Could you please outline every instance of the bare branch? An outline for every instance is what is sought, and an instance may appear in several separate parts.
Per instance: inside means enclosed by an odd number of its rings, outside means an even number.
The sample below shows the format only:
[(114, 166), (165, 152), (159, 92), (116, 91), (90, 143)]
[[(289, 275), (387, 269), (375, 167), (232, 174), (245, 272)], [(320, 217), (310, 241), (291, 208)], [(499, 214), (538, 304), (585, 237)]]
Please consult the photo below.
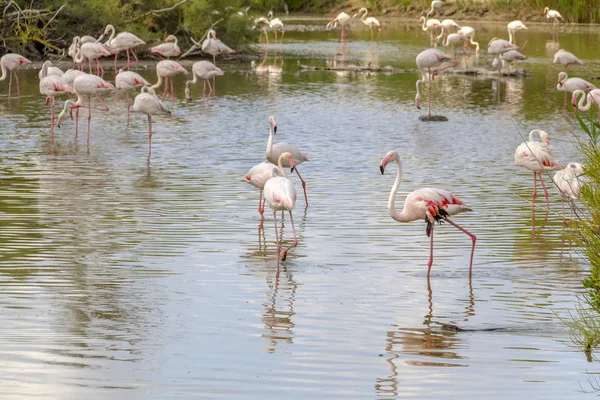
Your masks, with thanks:
[(174, 5), (173, 6), (157, 10), (152, 10), (138, 16), (129, 20), (125, 21), (125, 23), (136, 21), (145, 17), (151, 14), (154, 15), (158, 15), (164, 12), (171, 11), (175, 9), (181, 5), (190, 1), (191, 0), (181, 0)]
[(194, 45), (187, 50), (184, 54), (179, 57), (179, 59), (182, 59), (187, 57), (191, 55), (199, 54), (199, 49), (201, 49), (204, 38), (207, 37), (209, 31), (213, 29), (219, 22), (223, 21), (223, 18), (220, 18), (220, 19), (213, 23), (201, 38), (199, 41), (195, 41), (191, 36), (190, 40), (193, 44)]

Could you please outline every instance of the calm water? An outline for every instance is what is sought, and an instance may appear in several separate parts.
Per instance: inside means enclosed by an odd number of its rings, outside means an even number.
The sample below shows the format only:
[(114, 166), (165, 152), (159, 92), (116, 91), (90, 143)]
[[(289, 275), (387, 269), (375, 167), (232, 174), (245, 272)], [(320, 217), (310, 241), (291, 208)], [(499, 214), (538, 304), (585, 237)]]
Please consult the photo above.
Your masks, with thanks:
[[(192, 89), (193, 101), (176, 101), (172, 118), (156, 118), (152, 157), (148, 160), (145, 116), (134, 113), (130, 129), (126, 129), (124, 101), (109, 97), (110, 112), (93, 114), (91, 139), (87, 144), (84, 118), (76, 140), (73, 121), (67, 120), (52, 140), (49, 134), (49, 110), (38, 90), (37, 70), (22, 73), (22, 100), (6, 102), (7, 86), (1, 86), (0, 177), (0, 287), (0, 397), (4, 399), (39, 398), (323, 398), (507, 398), (572, 399), (597, 368), (572, 346), (561, 318), (574, 308), (586, 267), (562, 240), (557, 191), (550, 188), (552, 210), (547, 220), (540, 203), (534, 234), (531, 225), (531, 174), (512, 166), (514, 150), (528, 130), (539, 127), (551, 133), (556, 154), (563, 163), (578, 160), (574, 137), (583, 138), (555, 88), (559, 67), (549, 63), (557, 46), (546, 26), (532, 25), (527, 33), (516, 35), (530, 59), (518, 66), (533, 71), (532, 77), (504, 79), (445, 76), (434, 82), (433, 112), (448, 116), (448, 123), (420, 123), (414, 101), (416, 73), (390, 75), (300, 71), (297, 64), (325, 65), (368, 64), (414, 69), (414, 55), (428, 46), (429, 36), (410, 21), (387, 21), (379, 45), (370, 45), (368, 29), (357, 29), (344, 47), (337, 42), (338, 32), (311, 32), (326, 20), (288, 19), (300, 29), (286, 33), (284, 48), (271, 48), (267, 58), (249, 63), (222, 63), (226, 75), (217, 80), (217, 95), (206, 104), (199, 99), (201, 85)], [(258, 192), (240, 180), (248, 169), (264, 159), (269, 115), (277, 115), (279, 130), (275, 140), (298, 144), (311, 160), (300, 167), (308, 184), (309, 208), (300, 195), (294, 214), (300, 244), (277, 271), (272, 216), (268, 211), (263, 231), (257, 211)], [(397, 169), (392, 165), (382, 177), (378, 163), (389, 150), (399, 151), (405, 166), (398, 200), (422, 185), (447, 187), (475, 210), (454, 219), (478, 236), (472, 280), (468, 277), (469, 238), (450, 226), (437, 229), (431, 281), (425, 278), (429, 247), (423, 222), (399, 225), (387, 215), (387, 198)], [(600, 75), (596, 27), (567, 27), (559, 31), (560, 46), (579, 55), (589, 66), (571, 70), (581, 77)], [(491, 36), (506, 36), (502, 25), (472, 23), (484, 50), (475, 64), (490, 65), (485, 49)], [(470, 329), (501, 327), (500, 331), (446, 332), (440, 326), (446, 322)], [(288, 217), (279, 227), (288, 242), (292, 232)], [(176, 79), (177, 99), (183, 99), (184, 76)], [(151, 63), (142, 74), (154, 80)]]

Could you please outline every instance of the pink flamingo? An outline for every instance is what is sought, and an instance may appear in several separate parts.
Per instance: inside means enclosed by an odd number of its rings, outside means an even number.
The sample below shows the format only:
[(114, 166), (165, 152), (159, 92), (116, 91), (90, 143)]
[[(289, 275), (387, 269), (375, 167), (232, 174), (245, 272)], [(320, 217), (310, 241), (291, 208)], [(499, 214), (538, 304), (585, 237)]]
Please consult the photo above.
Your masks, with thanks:
[(148, 132), (149, 148), (149, 158), (151, 155), (152, 123), (152, 115), (170, 115), (171, 113), (163, 104), (159, 98), (157, 97), (153, 88), (148, 86), (142, 86), (141, 93), (136, 96), (133, 106), (133, 111), (144, 113), (148, 116), (148, 124), (149, 128)]
[(558, 79), (556, 89), (559, 91), (564, 91), (564, 105), (566, 105), (567, 92), (573, 93), (577, 90), (587, 91), (589, 90), (598, 89), (595, 85), (581, 78), (575, 77), (569, 78), (566, 72), (559, 72)]
[(55, 76), (60, 78), (62, 77), (64, 73), (60, 68), (53, 66), (52, 67), (52, 62), (48, 60), (43, 63), (42, 67), (38, 73), (39, 79), (41, 79), (47, 76)]
[(299, 148), (293, 145), (285, 143), (277, 143), (273, 144), (273, 137), (277, 132), (277, 124), (274, 116), (269, 116), (270, 130), (266, 151), (266, 157), (268, 161), (274, 164), (278, 163), (282, 154), (285, 153), (291, 153), (294, 159), (294, 166), (288, 163), (286, 157), (282, 160), (284, 168), (290, 167), (293, 173), (295, 171), (302, 183), (306, 204), (308, 207), (308, 202), (306, 190), (306, 185), (297, 168), (297, 165), (309, 160), (306, 154), (302, 153)]
[[(281, 176), (273, 177), (266, 182), (264, 186), (264, 193), (265, 203), (273, 210), (278, 262), (286, 260), (287, 253), (292, 247), (296, 247), (298, 243), (293, 220), (292, 211), (295, 206), (297, 196), (295, 188), (290, 180), (286, 176), (283, 165), (284, 159), (292, 169), (296, 166), (292, 153), (285, 152), (279, 156), (278, 162), (278, 166)], [(281, 247), (279, 241), (277, 229), (278, 227), (276, 217), (277, 211), (288, 211), (290, 216), (294, 238), (294, 243), (285, 250), (280, 259), (280, 253)]]
[(204, 80), (203, 97), (205, 96), (205, 90), (208, 82), (209, 90), (208, 98), (213, 93), (213, 89), (210, 83), (210, 79), (216, 76), (222, 76), (224, 72), (209, 61), (203, 60), (194, 63), (192, 67), (193, 80), (186, 81), (186, 85), (185, 94), (187, 100), (191, 99), (190, 95), (189, 86), (191, 84), (196, 84), (198, 79), (199, 78)]
[(24, 64), (32, 63), (31, 61), (24, 57), (18, 54), (10, 53), (11, 54), (6, 54), (0, 58), (0, 67), (2, 70), (2, 76), (0, 76), (0, 81), (5, 80), (7, 75), (6, 71), (8, 70), (10, 75), (9, 80), (9, 84), (8, 99), (10, 100), (12, 81), (13, 73), (15, 77), (18, 95), (18, 98), (20, 98), (20, 93), (18, 76), (16, 70), (20, 68)]
[(96, 96), (97, 98), (104, 107), (102, 108), (98, 108), (98, 110), (105, 111), (109, 110), (108, 106), (103, 102), (100, 96), (100, 93), (110, 90), (115, 90), (114, 86), (96, 75), (86, 74), (87, 75), (82, 75), (74, 79), (73, 89), (77, 97), (77, 101), (67, 100), (65, 103), (62, 111), (59, 115), (57, 126), (60, 127), (62, 120), (67, 112), (67, 108), (70, 108), (70, 116), (72, 119), (72, 110), (86, 107), (83, 102), (85, 97), (87, 97), (88, 103), (88, 141), (90, 136), (91, 120), (92, 109), (91, 102), (91, 97)]
[[(572, 95), (572, 100), (571, 98), (572, 105), (581, 111), (588, 111), (594, 103), (598, 108), (600, 105), (600, 89), (593, 89), (588, 92), (586, 97), (585, 91), (581, 90), (575, 90)], [(582, 96), (578, 103), (577, 100), (580, 95)]]
[(564, 66), (566, 71), (569, 65), (579, 65), (581, 66), (586, 65), (572, 53), (564, 50), (560, 49), (554, 54), (553, 64), (560, 64)]
[(46, 96), (46, 105), (51, 100), (51, 135), (54, 135), (55, 107), (55, 96), (67, 92), (72, 92), (73, 88), (65, 84), (62, 79), (56, 76), (46, 76), (41, 79), (39, 85), (40, 93)]
[[(416, 64), (422, 75), (422, 78), (416, 82), (416, 87), (417, 93), (415, 99), (416, 107), (420, 110), (420, 92), (419, 85), (426, 82), (429, 78), (428, 93), (429, 91), (428, 100), (428, 115), (431, 116), (431, 87), (434, 76), (442, 70), (456, 66), (458, 64), (452, 58), (441, 51), (437, 49), (428, 49), (421, 52), (416, 58)], [(439, 66), (446, 61), (452, 64), (449, 66), (432, 71), (431, 69)], [(426, 74), (425, 70), (430, 74)]]
[(391, 217), (398, 222), (410, 222), (418, 220), (425, 220), (427, 225), (426, 229), (426, 233), (430, 238), (430, 255), (427, 275), (428, 279), (433, 261), (433, 232), (435, 222), (443, 223), (447, 222), (466, 234), (472, 239), (472, 248), (470, 260), (469, 275), (472, 275), (472, 267), (476, 236), (452, 221), (448, 217), (467, 211), (472, 211), (471, 209), (447, 190), (434, 188), (422, 188), (409, 193), (405, 201), (402, 212), (398, 213), (395, 208), (395, 199), (402, 177), (402, 167), (400, 158), (396, 152), (391, 151), (381, 160), (380, 169), (382, 175), (388, 163), (395, 161), (398, 165), (398, 173), (390, 194), (388, 204), (388, 209)]
[(123, 69), (119, 69), (115, 78), (115, 85), (116, 89), (124, 91), (126, 95), (127, 101), (127, 127), (129, 127), (131, 102), (130, 101), (130, 91), (136, 87), (143, 86), (150, 86), (150, 83), (138, 74), (132, 71), (123, 71)]
[(581, 193), (582, 185), (580, 178), (585, 173), (583, 165), (575, 162), (571, 162), (563, 169), (556, 172), (553, 179), (561, 193), (561, 198), (563, 221), (564, 226), (565, 216), (564, 205), (565, 199), (570, 202), (571, 208), (571, 212), (570, 219), (572, 228), (572, 214), (574, 206), (574, 201), (578, 199)]
[(166, 94), (168, 90), (168, 86), (169, 80), (171, 80), (171, 84), (172, 104), (174, 104), (175, 98), (173, 85), (172, 78), (179, 73), (183, 73), (187, 74), (189, 72), (180, 64), (171, 60), (163, 60), (157, 63), (156, 68), (158, 79), (157, 83), (151, 86), (154, 89), (160, 88), (163, 82), (163, 77), (165, 81), (165, 87), (161, 97), (161, 101)]
[(281, 174), (277, 166), (267, 162), (263, 162), (251, 168), (245, 175), (243, 181), (244, 181), (257, 188), (260, 190), (259, 197), (259, 202), (258, 211), (261, 216), (261, 220), (264, 220), (264, 204), (263, 191), (265, 183), (274, 176)]
[(106, 26), (103, 35), (107, 35), (110, 30), (111, 34), (105, 45), (109, 49), (114, 52), (115, 59), (114, 60), (115, 73), (117, 70), (117, 59), (119, 51), (125, 50), (127, 55), (127, 65), (126, 67), (129, 71), (131, 63), (129, 53), (131, 52), (137, 64), (138, 60), (133, 48), (146, 43), (134, 34), (127, 32), (120, 32), (115, 38), (115, 29), (113, 25), (110, 24)]
[[(87, 75), (86, 73), (77, 69), (70, 69), (65, 71), (61, 78), (62, 82), (66, 85), (72, 88), (74, 84), (74, 80), (78, 77), (83, 75)], [(78, 134), (78, 124), (79, 112), (79, 108), (76, 109), (75, 125), (76, 137)]]
[(341, 25), (341, 34), (340, 41), (345, 41), (347, 34), (346, 29), (346, 25), (352, 22), (350, 15), (344, 12), (340, 12), (335, 19), (329, 22), (326, 26), (326, 30), (328, 31), (335, 28), (339, 25)]
[(101, 78), (104, 74), (104, 68), (100, 65), (99, 58), (103, 56), (108, 56), (112, 54), (103, 44), (94, 42), (95, 43), (84, 43), (77, 51), (75, 58), (75, 62), (78, 64), (84, 65), (86, 58), (89, 63), (89, 74), (92, 74), (92, 61), (95, 60), (96, 62), (96, 74)]
[[(532, 198), (532, 221), (534, 217), (535, 201), (537, 193), (536, 181), (538, 176), (542, 184), (546, 201), (547, 210), (550, 210), (548, 194), (545, 184), (542, 178), (541, 172), (546, 171), (562, 169), (561, 165), (554, 157), (549, 148), (549, 136), (547, 132), (539, 129), (534, 129), (529, 134), (529, 140), (519, 145), (516, 150), (514, 158), (516, 166), (523, 167), (534, 172), (534, 186)], [(534, 141), (535, 134), (539, 135), (541, 141)]]
[(368, 12), (367, 8), (362, 7), (357, 13), (352, 16), (353, 21), (356, 16), (361, 15), (360, 19), (362, 23), (370, 28), (371, 38), (372, 36), (372, 43), (374, 40), (373, 28), (376, 27), (378, 30), (378, 40), (381, 33), (381, 25), (378, 19), (377, 19), (373, 17), (366, 18)]
[(175, 57), (180, 55), (181, 53), (178, 43), (177, 37), (173, 35), (168, 35), (164, 40), (165, 43), (155, 46), (149, 48), (149, 52), (156, 54), (160, 57), (164, 59), (168, 59), (171, 57)]
[(210, 29), (207, 34), (207, 39), (204, 40), (202, 44), (202, 52), (208, 54), (212, 55), (213, 59), (213, 63), (216, 64), (216, 55), (221, 54), (236, 54), (236, 51), (232, 49), (228, 46), (224, 44), (221, 40), (217, 38), (216, 33), (213, 29)]

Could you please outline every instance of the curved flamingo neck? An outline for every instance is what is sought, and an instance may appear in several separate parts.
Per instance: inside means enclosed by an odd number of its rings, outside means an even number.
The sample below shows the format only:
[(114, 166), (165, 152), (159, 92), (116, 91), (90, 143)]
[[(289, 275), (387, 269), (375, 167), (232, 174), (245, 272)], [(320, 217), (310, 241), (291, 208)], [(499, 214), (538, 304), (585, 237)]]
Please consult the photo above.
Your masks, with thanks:
[(2, 71), (2, 75), (0, 77), (0, 81), (4, 81), (6, 79), (7, 75), (7, 69), (5, 65), (4, 64), (0, 64), (0, 67)]
[(284, 154), (283, 154), (279, 157), (278, 162), (278, 166), (279, 170), (283, 177), (286, 177), (286, 174), (284, 169), (282, 163), (284, 156)]
[(111, 32), (111, 34), (108, 40), (108, 43), (110, 43), (114, 37), (115, 35), (115, 28), (110, 23), (108, 26), (107, 24), (106, 30), (110, 30)]
[(423, 31), (427, 31), (427, 27), (426, 25), (427, 19), (425, 17), (421, 17), (420, 20), (422, 19), (423, 20), (423, 24), (422, 27)]
[[(268, 140), (267, 144), (266, 153), (267, 159), (272, 153), (274, 130), (272, 126), (270, 126), (270, 131)], [(282, 159), (278, 160), (281, 161), (281, 160)]]
[(80, 46), (77, 50), (76, 54), (74, 58), (75, 63), (79, 64), (79, 63), (83, 62), (84, 57), (83, 57), (81, 48)]
[(514, 43), (513, 40), (513, 35), (512, 30), (508, 29), (509, 37), (509, 41), (510, 43)]
[(388, 208), (390, 216), (395, 220), (399, 222), (409, 222), (415, 220), (409, 217), (404, 210), (400, 213), (397, 212), (395, 206), (395, 200), (400, 183), (402, 179), (402, 165), (400, 160), (396, 158), (396, 162), (398, 165), (398, 170), (395, 182), (391, 190), (388, 202)]
[[(585, 92), (583, 92), (580, 99), (578, 103), (578, 109), (582, 111), (587, 111), (590, 109), (592, 102), (591, 94), (588, 93), (586, 97)], [(584, 104), (585, 101), (585, 106)]]
[(368, 10), (365, 10), (362, 14), (361, 20), (364, 24), (366, 22), (365, 20), (368, 13)]
[(163, 82), (163, 76), (161, 76), (157, 69), (157, 72), (158, 79), (157, 83), (151, 86), (154, 89), (160, 88)]

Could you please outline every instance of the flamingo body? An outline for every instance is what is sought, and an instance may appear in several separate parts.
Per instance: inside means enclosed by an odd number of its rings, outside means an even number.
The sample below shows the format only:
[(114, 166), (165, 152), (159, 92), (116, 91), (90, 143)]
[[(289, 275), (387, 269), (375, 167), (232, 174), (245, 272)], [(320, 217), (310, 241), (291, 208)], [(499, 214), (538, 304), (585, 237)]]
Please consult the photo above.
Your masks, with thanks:
[(140, 93), (135, 97), (132, 109), (133, 111), (142, 113), (148, 115), (148, 144), (149, 158), (151, 155), (152, 123), (152, 116), (157, 115), (170, 115), (171, 113), (164, 105), (158, 97), (157, 97), (153, 88), (148, 86), (143, 86)]
[[(431, 117), (431, 87), (432, 73), (434, 74), (438, 73), (441, 69), (433, 71), (430, 69), (440, 66), (445, 62), (452, 62), (452, 66), (456, 65), (452, 58), (437, 49), (426, 49), (417, 55), (416, 60), (416, 64), (422, 75), (421, 79), (417, 80), (416, 85), (416, 90), (415, 103), (417, 108), (420, 109), (420, 84), (424, 83), (429, 79), (428, 113)], [(426, 72), (429, 72), (429, 78)]]
[(544, 12), (545, 15), (548, 20), (553, 19), (554, 21), (554, 23), (559, 23), (561, 19), (562, 20), (564, 21), (564, 19), (560, 13), (558, 11), (549, 9), (548, 7), (545, 7)]
[(554, 56), (553, 63), (557, 65), (557, 63), (562, 65), (567, 69), (569, 65), (584, 65), (584, 63), (572, 53), (569, 52), (562, 49), (559, 49)]
[(8, 69), (9, 81), (9, 90), (8, 97), (10, 101), (10, 96), (12, 83), (12, 79), (13, 73), (15, 76), (18, 95), (20, 99), (20, 93), (19, 82), (18, 78), (17, 71), (22, 65), (27, 64), (32, 62), (24, 57), (18, 54), (12, 53), (3, 55), (0, 59), (0, 67), (2, 71), (2, 75), (0, 77), (0, 81), (6, 80), (7, 74)]
[(475, 46), (476, 46), (476, 52), (478, 55), (480, 48), (480, 47), (479, 43), (474, 41), (475, 33), (475, 29), (469, 26), (462, 26), (457, 32), (457, 33), (462, 35), (469, 39), (469, 43)]
[(556, 172), (553, 179), (557, 186), (563, 196), (572, 201), (577, 200), (581, 194), (582, 184), (580, 176), (584, 174), (584, 169), (582, 165), (575, 162), (571, 162), (563, 169)]
[(520, 20), (516, 20), (507, 24), (507, 27), (509, 35), (509, 42), (515, 44), (515, 37), (516, 31), (520, 30), (524, 30), (528, 29)]
[(213, 63), (216, 63), (216, 56), (222, 54), (236, 54), (236, 51), (224, 44), (221, 40), (217, 39), (215, 31), (211, 29), (208, 33), (207, 38), (203, 41), (202, 46), (202, 52), (213, 56)]
[(597, 89), (595, 85), (581, 78), (575, 77), (569, 78), (566, 72), (560, 72), (558, 76), (557, 90), (572, 93), (578, 90), (589, 91), (587, 90)]
[(149, 51), (162, 57), (167, 58), (179, 56), (181, 53), (176, 36), (170, 34), (164, 41), (165, 43), (155, 46), (149, 48)]
[(199, 78), (204, 80), (204, 85), (203, 96), (207, 83), (210, 89), (208, 95), (209, 97), (214, 90), (210, 84), (210, 79), (224, 74), (222, 70), (209, 61), (203, 60), (193, 64), (192, 68), (193, 80), (187, 81), (186, 84), (185, 95), (187, 99), (191, 99), (190, 95), (189, 84), (196, 84), (198, 79)]
[(163, 60), (157, 63), (156, 68), (158, 80), (156, 84), (152, 85), (152, 89), (156, 89), (162, 86), (163, 80), (164, 78), (165, 82), (165, 88), (161, 97), (163, 99), (168, 90), (168, 86), (169, 80), (171, 80), (171, 84), (172, 104), (174, 104), (175, 97), (172, 79), (175, 75), (182, 73), (187, 74), (187, 71), (182, 65), (175, 61), (169, 60)]
[(60, 68), (53, 66), (51, 61), (45, 61), (38, 75), (40, 80), (45, 77), (48, 76), (55, 76), (61, 78), (64, 73)]

